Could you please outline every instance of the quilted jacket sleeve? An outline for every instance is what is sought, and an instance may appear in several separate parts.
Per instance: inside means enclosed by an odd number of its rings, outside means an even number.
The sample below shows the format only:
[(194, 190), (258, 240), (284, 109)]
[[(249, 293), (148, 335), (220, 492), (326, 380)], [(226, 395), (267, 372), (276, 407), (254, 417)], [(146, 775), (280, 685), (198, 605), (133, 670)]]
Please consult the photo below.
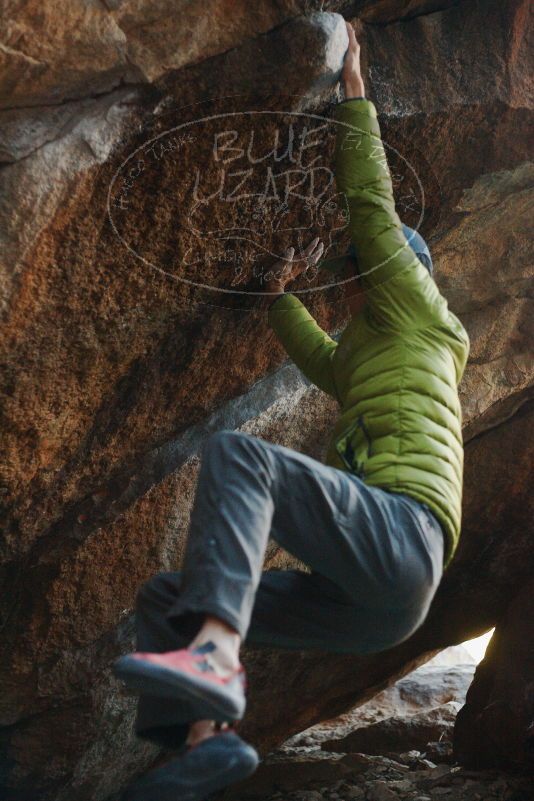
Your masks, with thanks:
[(337, 344), (318, 324), (298, 298), (293, 294), (286, 292), (271, 304), (268, 311), (268, 321), (291, 359), (310, 381), (321, 389), (337, 399), (337, 395), (332, 372), (332, 360)]
[(360, 271), (371, 313), (378, 325), (397, 330), (412, 329), (446, 321), (448, 310), (447, 303), (425, 267), (412, 251), (403, 232), (400, 219), (395, 209), (391, 177), (381, 136), (376, 109), (372, 101), (360, 98), (347, 100), (337, 105), (334, 114), (337, 125), (335, 152), (335, 170), (337, 189), (346, 195), (350, 219), (350, 235), (357, 252)]

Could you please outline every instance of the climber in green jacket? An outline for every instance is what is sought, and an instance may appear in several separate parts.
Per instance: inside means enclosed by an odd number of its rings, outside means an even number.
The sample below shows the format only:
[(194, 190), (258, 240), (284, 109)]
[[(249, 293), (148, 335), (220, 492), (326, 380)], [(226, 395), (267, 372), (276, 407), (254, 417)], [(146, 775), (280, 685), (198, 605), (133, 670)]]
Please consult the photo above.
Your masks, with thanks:
[[(324, 463), (293, 450), (238, 431), (218, 431), (208, 439), (202, 457), (183, 570), (156, 575), (139, 589), (136, 612), (138, 651), (117, 661), (114, 672), (140, 694), (136, 727), (138, 735), (183, 753), (147, 776), (129, 795), (130, 801), (185, 797), (193, 801), (249, 774), (257, 766), (257, 753), (227, 726), (243, 717), (245, 709), (245, 671), (239, 660), (240, 643), (295, 649), (313, 648), (345, 653), (376, 653), (406, 640), (424, 621), (443, 574), (455, 551), (460, 533), (463, 457), (460, 404), (457, 389), (468, 357), (469, 341), (461, 322), (451, 313), (433, 278), (430, 253), (422, 237), (402, 224), (395, 209), (391, 180), (374, 104), (366, 98), (360, 70), (359, 47), (352, 27), (348, 24), (349, 44), (343, 71), (346, 100), (336, 107), (335, 171), (337, 186), (347, 199), (352, 250), (339, 260), (322, 260), (323, 247), (317, 238), (296, 258), (290, 248), (267, 288), (271, 296), (267, 319), (293, 361), (316, 386), (336, 399), (340, 408)], [(317, 265), (343, 274), (351, 318), (337, 342), (322, 330), (295, 294), (285, 293), (285, 286), (305, 269)], [(269, 536), (304, 563), (310, 570), (261, 571)]]
[[(406, 494), (427, 505), (443, 527), (446, 535), (445, 568), (450, 564), (460, 533), (463, 455), (460, 406), (457, 389), (467, 361), (470, 341), (462, 324), (451, 311), (432, 277), (432, 262), (422, 236), (402, 224), (395, 209), (391, 178), (382, 142), (375, 105), (364, 97), (361, 77), (346, 80), (347, 99), (336, 107), (335, 177), (338, 191), (346, 195), (352, 248), (346, 257), (318, 264), (334, 273), (341, 267), (352, 317), (337, 343), (320, 328), (296, 295), (284, 292), (286, 284), (317, 260), (318, 239), (291, 270), (286, 269), (292, 258), (291, 248), (277, 268), (286, 275), (266, 286), (276, 296), (269, 309), (269, 322), (292, 360), (313, 383), (339, 401), (341, 412), (333, 431), (325, 463), (357, 473), (370, 485)], [(355, 53), (357, 44), (353, 28), (347, 25)]]

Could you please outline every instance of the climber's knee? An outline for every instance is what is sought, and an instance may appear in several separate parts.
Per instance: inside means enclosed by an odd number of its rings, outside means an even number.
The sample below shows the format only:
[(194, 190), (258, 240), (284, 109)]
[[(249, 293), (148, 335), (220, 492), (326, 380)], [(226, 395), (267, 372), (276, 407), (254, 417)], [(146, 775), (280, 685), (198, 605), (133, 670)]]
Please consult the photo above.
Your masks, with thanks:
[(243, 432), (229, 429), (222, 429), (210, 435), (207, 441), (207, 448), (210, 450), (220, 450), (232, 452), (239, 448), (247, 445), (251, 436)]
[(205, 456), (208, 461), (218, 463), (228, 463), (238, 458), (242, 460), (244, 456), (248, 462), (254, 458), (253, 454), (257, 455), (263, 452), (267, 443), (258, 438), (244, 432), (224, 429), (214, 433), (208, 438), (205, 448)]

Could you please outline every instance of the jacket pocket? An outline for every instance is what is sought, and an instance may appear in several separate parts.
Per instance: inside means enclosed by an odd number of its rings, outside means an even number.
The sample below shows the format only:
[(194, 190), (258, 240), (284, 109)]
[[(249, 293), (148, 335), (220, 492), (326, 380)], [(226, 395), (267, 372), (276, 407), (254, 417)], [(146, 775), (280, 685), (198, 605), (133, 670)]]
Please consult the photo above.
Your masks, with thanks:
[(365, 475), (364, 465), (366, 460), (359, 461), (356, 459), (355, 440), (357, 433), (360, 429), (367, 444), (367, 458), (372, 457), (372, 440), (367, 426), (364, 419), (363, 415), (359, 415), (356, 421), (351, 424), (346, 431), (337, 438), (335, 446), (337, 451), (348, 470), (354, 473), (363, 479)]

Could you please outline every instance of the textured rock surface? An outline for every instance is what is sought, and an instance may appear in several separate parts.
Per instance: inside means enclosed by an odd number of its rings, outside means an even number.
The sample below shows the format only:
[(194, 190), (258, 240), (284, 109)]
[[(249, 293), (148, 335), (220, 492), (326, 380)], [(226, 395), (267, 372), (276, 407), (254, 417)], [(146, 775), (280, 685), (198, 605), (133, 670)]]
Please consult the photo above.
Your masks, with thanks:
[[(224, 1), (201, 6), (144, 2), (14, 4), (2, 32), (3, 83), (0, 96), (0, 210), (2, 349), (2, 472), (0, 477), (3, 643), (1, 664), (2, 795), (13, 800), (99, 801), (112, 795), (154, 755), (131, 737), (133, 701), (120, 692), (108, 673), (111, 661), (132, 643), (131, 608), (137, 585), (155, 571), (180, 563), (202, 441), (214, 428), (239, 427), (321, 458), (336, 407), (286, 366), (256, 296), (234, 294), (256, 285), (252, 259), (266, 242), (272, 257), (302, 227), (312, 235), (336, 228), (327, 197), (315, 218), (299, 203), (269, 218), (270, 230), (259, 228), (251, 206), (227, 204), (200, 207), (201, 231), (224, 230), (245, 220), (257, 234), (254, 244), (222, 254), (217, 236), (194, 242), (181, 214), (197, 166), (207, 160), (206, 135), (177, 142), (161, 134), (205, 116), (245, 111), (311, 111), (329, 116), (336, 65), (344, 50), (341, 19), (311, 16), (323, 3), (267, 3), (230, 14)], [(422, 228), (433, 250), (438, 282), (469, 330), (473, 351), (462, 389), (467, 448), (463, 539), (424, 628), (410, 641), (380, 657), (364, 659), (249, 652), (252, 686), (248, 732), (263, 748), (371, 697), (439, 649), (489, 629), (532, 571), (528, 468), (532, 371), (529, 277), (532, 172), (525, 134), (531, 119), (528, 2), (385, 2), (331, 3), (326, 10), (357, 15), (370, 97), (376, 102), (385, 141), (410, 162), (425, 192)], [(108, 188), (125, 159), (156, 135), (160, 144), (120, 219), (119, 233), (164, 273), (135, 257), (116, 236), (107, 214)], [(390, 150), (399, 214), (416, 225), (424, 203), (412, 173)], [(337, 332), (347, 319), (336, 288), (302, 296), (323, 327)], [(281, 122), (265, 115), (258, 129), (258, 152), (268, 152)], [(271, 546), (267, 565), (285, 567), (289, 558)], [(240, 137), (250, 133), (250, 123), (243, 116), (231, 122)], [(179, 280), (192, 277), (206, 286), (235, 289), (230, 295)], [(322, 166), (329, 165), (330, 138), (319, 148)]]
[(528, 778), (510, 775), (500, 775), (493, 771), (471, 771), (441, 763), (437, 765), (420, 756), (418, 751), (412, 751), (393, 759), (386, 757), (367, 757), (362, 754), (323, 754), (319, 760), (312, 755), (278, 755), (263, 763), (250, 781), (228, 792), (223, 797), (224, 801), (333, 801), (430, 801), (482, 801), (532, 801), (532, 783)]
[(484, 658), (477, 668), (474, 681), (468, 692), (465, 706), (461, 709), (456, 722), (454, 733), (454, 753), (456, 758), (466, 765), (477, 769), (497, 765), (506, 769), (524, 769), (534, 772), (534, 582), (530, 582), (515, 598), (499, 621)]
[(357, 729), (343, 738), (325, 741), (322, 746), (323, 750), (345, 753), (353, 752), (371, 754), (380, 754), (386, 752), (402, 752), (412, 749), (424, 750), (429, 742), (439, 741), (444, 738), (450, 741), (456, 715), (461, 706), (459, 702), (452, 701), (437, 707), (412, 715), (396, 715), (371, 725)]
[(155, 82), (169, 71), (203, 60), (239, 45), (244, 39), (264, 33), (305, 10), (308, 4), (296, 1), (268, 3), (257, 9), (244, 0), (230, 3), (211, 0), (201, 6), (193, 6), (183, 0), (178, 2), (147, 0), (141, 2), (113, 0), (106, 4), (87, 4), (79, 1), (39, 4), (32, 2), (11, 3), (11, 19), (4, 29), (2, 45), (5, 77), (1, 98), (3, 107), (50, 105), (109, 91), (122, 83)]
[(475, 670), (475, 664), (453, 664), (442, 667), (427, 663), (418, 668), (374, 696), (370, 700), (333, 720), (328, 720), (298, 734), (286, 741), (287, 746), (304, 746), (321, 745), (327, 740), (333, 738), (342, 739), (352, 732), (363, 727), (367, 728), (394, 716), (410, 717), (450, 703), (463, 704)]
[(370, 756), (358, 753), (340, 754), (323, 752), (319, 753), (304, 749), (294, 750), (280, 749), (265, 760), (250, 780), (230, 789), (223, 795), (224, 801), (313, 801), (414, 801), (441, 801), (445, 798), (454, 801), (530, 801), (534, 798), (530, 777), (500, 773), (496, 771), (474, 771), (440, 761), (435, 763), (417, 749), (387, 757), (383, 755)]

